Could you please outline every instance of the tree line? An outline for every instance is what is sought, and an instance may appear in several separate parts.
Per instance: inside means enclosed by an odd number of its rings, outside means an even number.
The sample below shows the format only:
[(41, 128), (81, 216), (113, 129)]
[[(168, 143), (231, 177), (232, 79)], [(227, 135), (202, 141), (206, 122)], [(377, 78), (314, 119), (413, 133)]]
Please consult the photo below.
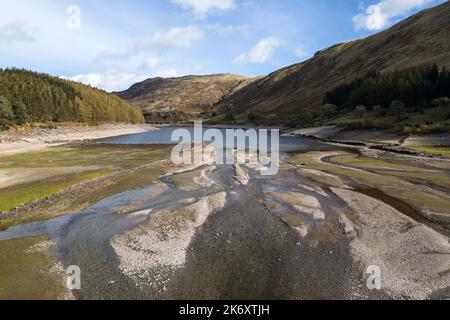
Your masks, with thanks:
[(404, 108), (404, 111), (420, 112), (422, 110), (433, 106), (432, 102), (439, 98), (450, 97), (450, 72), (445, 68), (439, 69), (437, 65), (426, 65), (390, 72), (381, 73), (373, 71), (369, 72), (363, 77), (355, 80), (349, 83), (339, 85), (334, 89), (326, 93), (323, 101), (325, 105), (330, 104), (336, 106), (338, 111), (353, 110), (358, 107), (362, 110), (363, 106), (369, 110), (374, 108), (378, 109), (382, 112), (387, 111), (391, 108), (396, 109)]
[(44, 74), (21, 69), (0, 69), (0, 129), (5, 129), (12, 125), (37, 122), (75, 122), (92, 124), (111, 123), (143, 123), (144, 119), (140, 110), (135, 106), (115, 96), (104, 91), (74, 82)]

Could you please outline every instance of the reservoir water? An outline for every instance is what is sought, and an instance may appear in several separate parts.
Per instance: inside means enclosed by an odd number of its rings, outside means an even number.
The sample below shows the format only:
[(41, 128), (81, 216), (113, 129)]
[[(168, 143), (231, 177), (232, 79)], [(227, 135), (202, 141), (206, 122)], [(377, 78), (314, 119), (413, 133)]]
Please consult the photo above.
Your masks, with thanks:
[[(156, 144), (177, 144), (179, 141), (172, 141), (171, 137), (174, 130), (181, 129), (188, 130), (192, 138), (194, 135), (194, 127), (160, 127), (159, 130), (142, 133), (121, 136), (102, 139), (98, 141), (105, 143), (118, 144), (149, 144), (147, 145)], [(325, 145), (309, 139), (300, 137), (280, 136), (279, 140), (281, 152), (304, 151), (313, 149), (318, 150), (325, 148)], [(208, 128), (204, 127), (203, 129), (203, 133), (209, 129), (219, 130), (225, 139), (227, 129)], [(268, 139), (269, 147), (271, 139), (270, 131), (269, 129)], [(260, 131), (257, 129), (258, 137), (259, 138)]]

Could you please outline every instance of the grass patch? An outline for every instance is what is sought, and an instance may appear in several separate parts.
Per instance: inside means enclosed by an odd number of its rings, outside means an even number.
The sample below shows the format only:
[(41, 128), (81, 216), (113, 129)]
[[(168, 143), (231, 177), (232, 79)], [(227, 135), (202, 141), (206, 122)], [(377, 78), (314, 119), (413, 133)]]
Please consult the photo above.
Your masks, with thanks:
[(25, 204), (36, 199), (42, 199), (67, 189), (74, 185), (84, 181), (96, 178), (107, 174), (111, 171), (105, 170), (99, 170), (101, 171), (96, 171), (72, 174), (52, 177), (47, 179), (8, 187), (0, 190), (0, 197), (2, 200), (0, 203), (0, 211), (7, 211), (15, 208), (20, 205)]
[(116, 177), (112, 179), (107, 183), (96, 187), (88, 191), (82, 190), (70, 196), (60, 203), (58, 209), (61, 213), (69, 211), (78, 211), (88, 207), (106, 198), (123, 192), (141, 188), (148, 186), (157, 182), (159, 177), (165, 172), (163, 167), (143, 170), (131, 173), (124, 176)]
[(439, 186), (450, 189), (450, 177), (448, 174), (442, 173), (415, 172), (414, 172), (385, 172), (385, 174), (389, 174), (393, 176), (400, 177), (404, 178), (415, 183), (426, 184), (424, 185), (431, 184)]
[[(450, 212), (450, 199), (428, 192), (424, 192), (420, 186), (395, 176), (389, 171), (382, 171), (375, 173), (369, 172), (362, 169), (356, 170), (350, 168), (340, 167), (336, 165), (324, 163), (318, 159), (324, 153), (310, 152), (309, 153), (296, 155), (292, 161), (306, 164), (308, 168), (325, 172), (332, 175), (343, 176), (349, 178), (358, 184), (379, 189), (387, 194), (404, 201), (412, 205), (416, 208), (424, 208), (436, 212), (441, 212), (445, 213)], [(418, 175), (422, 174), (419, 167), (417, 167)], [(302, 174), (301, 169), (298, 174)], [(443, 176), (448, 177), (443, 174)]]
[(312, 170), (306, 169), (301, 169), (297, 170), (297, 175), (303, 176), (309, 178), (314, 181), (328, 186), (342, 188), (340, 187), (344, 187), (344, 184), (342, 180), (338, 177), (326, 174), (319, 171)]
[[(167, 146), (135, 146), (113, 145), (77, 145), (48, 148), (44, 151), (4, 156), (0, 157), (0, 168), (6, 170), (13, 175), (20, 174), (21, 170), (31, 169), (33, 177), (26, 182), (22, 182), (0, 189), (0, 211), (7, 211), (34, 200), (45, 199), (80, 183), (115, 172), (122, 173), (107, 179), (97, 184), (55, 197), (52, 203), (42, 203), (18, 217), (8, 216), (0, 219), (0, 229), (5, 229), (14, 225), (41, 220), (81, 210), (105, 198), (125, 191), (148, 186), (154, 183), (167, 169), (164, 165), (152, 164), (169, 157), (171, 148)], [(48, 177), (48, 171), (57, 168), (59, 173)], [(42, 178), (38, 177), (41, 172)], [(69, 168), (73, 171), (68, 172)], [(77, 171), (73, 172), (74, 167)]]
[(40, 168), (63, 167), (105, 165), (119, 168), (123, 168), (135, 166), (145, 163), (156, 158), (162, 159), (166, 156), (165, 147), (161, 146), (96, 145), (83, 145), (79, 146), (60, 146), (47, 148), (45, 151), (32, 152), (16, 154), (12, 155), (0, 156), (0, 168), (4, 169), (13, 168)]
[(290, 212), (286, 212), (282, 214), (282, 220), (289, 226), (293, 228), (300, 228), (307, 227), (308, 225), (306, 222), (297, 215)]
[(362, 158), (355, 155), (341, 155), (330, 158), (330, 162), (363, 169), (371, 169), (382, 175), (389, 175), (402, 178), (406, 178), (414, 183), (427, 184), (434, 184), (446, 188), (450, 188), (450, 179), (449, 175), (443, 172), (441, 173), (437, 173), (432, 171), (409, 165), (394, 163), (379, 159), (366, 158)]
[(415, 151), (422, 152), (434, 155), (441, 155), (450, 156), (450, 148), (446, 147), (428, 147), (424, 146), (426, 147), (419, 147), (409, 148)]
[(44, 243), (49, 239), (45, 237), (30, 237), (14, 240), (0, 241), (0, 300), (12, 299), (19, 300), (29, 299), (33, 300), (62, 299), (66, 298), (67, 291), (64, 286), (65, 282), (64, 275), (58, 271), (56, 258), (52, 255), (49, 249)]
[(351, 154), (347, 155), (340, 155), (329, 158), (331, 162), (339, 164), (358, 168), (367, 169), (387, 169), (391, 170), (414, 171), (421, 171), (425, 172), (430, 170), (421, 169), (417, 167), (408, 165), (401, 164), (390, 162), (384, 160), (372, 158), (362, 158), (356, 155)]

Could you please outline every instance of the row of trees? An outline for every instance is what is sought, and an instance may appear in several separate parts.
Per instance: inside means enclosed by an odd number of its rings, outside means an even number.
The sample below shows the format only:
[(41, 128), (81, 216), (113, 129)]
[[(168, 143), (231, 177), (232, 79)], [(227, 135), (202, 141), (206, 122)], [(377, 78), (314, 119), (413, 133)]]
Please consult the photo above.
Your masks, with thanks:
[(4, 128), (14, 124), (22, 124), (28, 122), (78, 122), (94, 124), (112, 122), (135, 123), (143, 123), (143, 116), (139, 109), (115, 96), (94, 88), (70, 81), (39, 73), (16, 69), (0, 70), (0, 126)]
[(349, 83), (340, 85), (331, 91), (327, 92), (324, 98), (324, 104), (331, 104), (337, 106), (338, 110), (347, 109), (353, 109), (357, 106), (368, 106), (368, 108), (375, 106), (384, 109), (389, 109), (392, 105), (393, 101), (401, 101), (406, 109), (417, 111), (431, 106), (431, 102), (437, 98), (450, 96), (450, 72), (444, 68), (440, 70), (437, 65), (426, 65), (424, 66), (410, 68), (399, 71), (382, 73), (370, 72), (364, 77), (355, 80)]
[(190, 123), (195, 119), (193, 115), (188, 114), (181, 111), (171, 111), (167, 112), (159, 111), (147, 111), (149, 112), (144, 112), (144, 116), (147, 123), (160, 124), (175, 124)]

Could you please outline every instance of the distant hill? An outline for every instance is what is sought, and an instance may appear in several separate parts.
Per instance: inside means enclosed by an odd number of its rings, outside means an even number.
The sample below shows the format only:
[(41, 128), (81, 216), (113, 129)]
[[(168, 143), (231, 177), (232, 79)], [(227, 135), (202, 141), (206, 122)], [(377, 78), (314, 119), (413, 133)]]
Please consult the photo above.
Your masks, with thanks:
[(223, 98), (252, 81), (252, 79), (247, 77), (229, 74), (216, 74), (218, 75), (196, 76), (188, 76), (176, 78), (152, 78), (133, 85), (127, 90), (115, 93), (120, 97), (133, 103), (141, 108), (148, 122), (167, 120), (167, 122), (187, 120), (198, 117), (206, 112), (210, 111), (211, 107), (220, 102)]
[(0, 70), (0, 126), (5, 127), (12, 124), (19, 124), (27, 122), (76, 122), (93, 124), (106, 123), (140, 123), (144, 122), (141, 111), (136, 107), (112, 94), (78, 83), (43, 74), (25, 70), (13, 69)]
[(401, 22), (387, 30), (364, 39), (339, 44), (319, 52), (312, 58), (304, 62), (290, 66), (274, 72), (245, 86), (226, 97), (214, 109), (219, 115), (212, 121), (223, 122), (226, 117), (241, 122), (247, 122), (256, 119), (261, 122), (282, 123), (287, 123), (309, 111), (313, 111), (322, 106), (326, 92), (334, 90), (338, 85), (348, 83), (357, 78), (363, 77), (370, 72), (390, 72), (416, 66), (436, 64), (441, 68), (445, 66), (450, 68), (450, 2), (425, 10)]

